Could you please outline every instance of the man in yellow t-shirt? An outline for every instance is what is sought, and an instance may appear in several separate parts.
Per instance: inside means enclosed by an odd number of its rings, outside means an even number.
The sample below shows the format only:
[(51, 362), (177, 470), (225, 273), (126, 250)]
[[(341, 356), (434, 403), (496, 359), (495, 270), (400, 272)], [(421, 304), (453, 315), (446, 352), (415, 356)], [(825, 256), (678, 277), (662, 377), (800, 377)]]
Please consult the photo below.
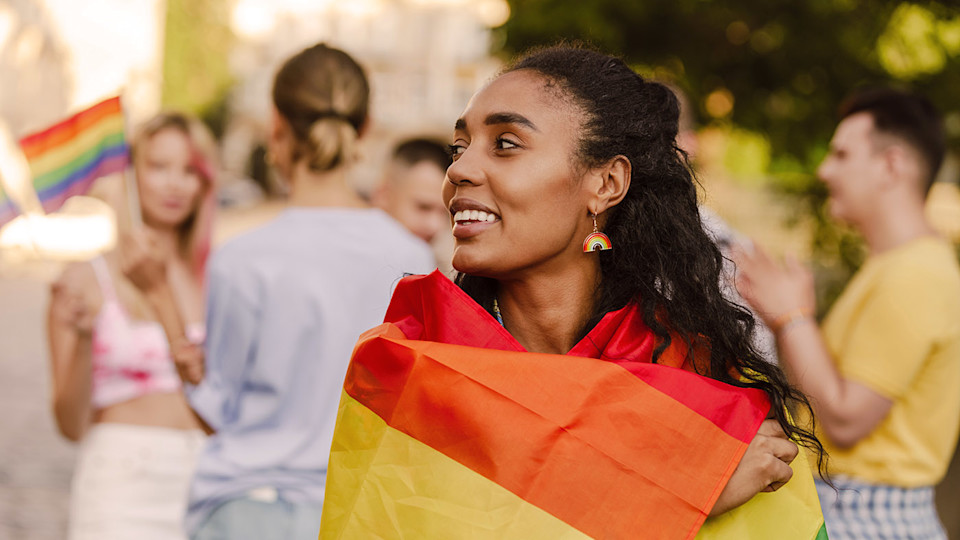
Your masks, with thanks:
[(829, 189), (831, 215), (859, 230), (868, 245), (870, 255), (831, 310), (820, 329), (813, 317), (815, 305), (811, 272), (794, 261), (778, 264), (761, 250), (737, 254), (739, 290), (776, 335), (780, 361), (792, 382), (809, 397), (816, 416), (817, 434), (830, 454), (829, 471), (839, 493), (822, 483), (818, 485), (830, 540), (881, 538), (946, 539), (933, 502), (933, 486), (944, 476), (956, 444), (960, 419), (960, 269), (951, 244), (938, 237), (924, 215), (924, 199), (943, 159), (945, 140), (941, 116), (924, 97), (892, 90), (873, 90), (854, 95), (841, 109), (841, 119), (818, 173)]

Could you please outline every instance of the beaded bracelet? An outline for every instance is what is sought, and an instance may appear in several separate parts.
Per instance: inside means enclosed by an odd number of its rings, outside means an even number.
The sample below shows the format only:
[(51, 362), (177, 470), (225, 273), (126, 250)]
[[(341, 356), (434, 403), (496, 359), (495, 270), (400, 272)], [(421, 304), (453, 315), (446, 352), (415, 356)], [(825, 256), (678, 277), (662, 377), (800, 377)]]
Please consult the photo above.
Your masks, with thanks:
[(791, 327), (801, 323), (807, 320), (812, 320), (812, 315), (801, 308), (798, 308), (787, 312), (775, 318), (771, 325), (771, 329), (774, 334), (779, 334)]

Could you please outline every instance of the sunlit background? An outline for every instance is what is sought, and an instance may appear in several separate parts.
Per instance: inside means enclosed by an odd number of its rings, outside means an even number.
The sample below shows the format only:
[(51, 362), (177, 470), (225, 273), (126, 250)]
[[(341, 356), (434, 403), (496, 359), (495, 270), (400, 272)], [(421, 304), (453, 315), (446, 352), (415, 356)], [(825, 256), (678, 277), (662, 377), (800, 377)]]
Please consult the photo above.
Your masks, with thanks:
[[(853, 234), (828, 222), (823, 212), (824, 190), (811, 174), (824, 153), (835, 123), (834, 108), (851, 89), (863, 84), (890, 83), (916, 88), (931, 97), (946, 114), (952, 152), (929, 202), (930, 217), (944, 234), (960, 242), (957, 148), (960, 136), (960, 11), (947, 2), (880, 2), (864, 0), (807, 0), (789, 3), (764, 0), (509, 0), (2, 0), (0, 6), (0, 121), (15, 138), (40, 129), (109, 95), (122, 93), (132, 126), (166, 107), (201, 115), (219, 138), (224, 174), (216, 236), (220, 241), (269, 219), (282, 204), (283, 186), (264, 163), (264, 138), (269, 117), (269, 88), (280, 60), (321, 39), (350, 53), (365, 65), (373, 85), (373, 123), (363, 146), (364, 161), (355, 173), (356, 189), (367, 193), (377, 181), (391, 145), (402, 137), (425, 134), (446, 138), (468, 98), (514, 54), (534, 45), (581, 39), (622, 56), (641, 73), (672, 83), (689, 96), (699, 138), (698, 164), (704, 202), (743, 233), (781, 253), (794, 253), (811, 261), (817, 273), (821, 307), (826, 307), (864, 256), (861, 243)], [(0, 399), (7, 413), (0, 416), (0, 538), (54, 539), (63, 536), (73, 448), (56, 436), (50, 416), (43, 317), (47, 285), (64, 260), (80, 257), (114, 241), (112, 208), (124, 204), (120, 178), (106, 178), (94, 188), (95, 199), (77, 200), (44, 221), (18, 220), (0, 231)], [(960, 480), (953, 475), (941, 489), (941, 515), (954, 536), (960, 533)], [(26, 189), (26, 177), (0, 165), (10, 190)]]

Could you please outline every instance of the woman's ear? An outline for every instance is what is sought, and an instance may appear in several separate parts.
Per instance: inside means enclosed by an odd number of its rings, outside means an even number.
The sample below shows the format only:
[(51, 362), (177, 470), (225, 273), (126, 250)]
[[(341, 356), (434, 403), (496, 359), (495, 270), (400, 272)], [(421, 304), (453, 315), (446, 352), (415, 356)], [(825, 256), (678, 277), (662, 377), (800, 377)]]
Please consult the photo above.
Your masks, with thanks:
[(618, 155), (599, 168), (594, 170), (599, 177), (596, 194), (598, 198), (597, 202), (596, 213), (599, 214), (620, 203), (626, 195), (630, 187), (631, 181), (632, 168), (629, 159), (622, 155)]
[(372, 130), (371, 125), (372, 121), (369, 115), (362, 123), (357, 131), (358, 134), (358, 138), (363, 138)]
[(271, 113), (269, 131), (269, 141), (272, 145), (276, 146), (283, 141), (289, 130), (289, 126), (286, 120), (275, 107), (271, 107)]
[(267, 160), (277, 171), (281, 177), (288, 177), (290, 172), (288, 169), (291, 164), (288, 161), (293, 152), (291, 130), (289, 123), (275, 107), (272, 107), (270, 122), (267, 141)]

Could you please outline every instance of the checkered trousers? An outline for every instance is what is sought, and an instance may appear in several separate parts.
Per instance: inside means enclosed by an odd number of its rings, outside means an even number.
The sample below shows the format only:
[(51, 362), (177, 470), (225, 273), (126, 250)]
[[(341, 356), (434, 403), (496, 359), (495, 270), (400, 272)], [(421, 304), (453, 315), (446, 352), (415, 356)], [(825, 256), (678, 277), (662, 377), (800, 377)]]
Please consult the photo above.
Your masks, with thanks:
[(846, 477), (838, 477), (833, 479), (838, 491), (818, 480), (816, 484), (830, 540), (948, 540), (939, 520), (934, 503), (934, 491), (932, 487), (908, 489), (891, 486), (869, 484)]

